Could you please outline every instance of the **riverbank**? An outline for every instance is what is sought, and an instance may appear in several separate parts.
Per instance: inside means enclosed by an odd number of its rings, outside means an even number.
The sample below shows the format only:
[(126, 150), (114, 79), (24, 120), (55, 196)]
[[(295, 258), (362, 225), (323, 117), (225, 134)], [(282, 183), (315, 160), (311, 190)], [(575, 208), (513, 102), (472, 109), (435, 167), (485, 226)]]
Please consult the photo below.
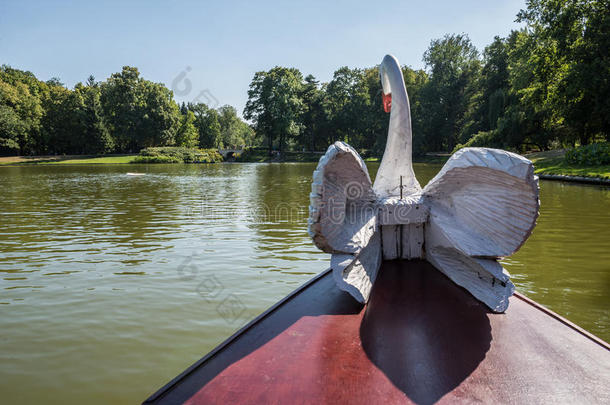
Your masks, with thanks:
[(525, 154), (524, 156), (532, 161), (535, 167), (535, 174), (542, 175), (550, 179), (555, 178), (562, 179), (556, 176), (567, 176), (573, 178), (584, 177), (589, 178), (610, 179), (610, 165), (595, 165), (579, 166), (568, 163), (564, 158), (566, 150), (555, 150)]
[(560, 175), (544, 174), (538, 174), (539, 178), (545, 180), (553, 180), (570, 182), (600, 185), (610, 186), (610, 178), (591, 177), (573, 176)]
[[(523, 155), (534, 163), (535, 173), (544, 179), (568, 181), (596, 184), (610, 184), (610, 165), (595, 165), (579, 166), (566, 162), (564, 149), (555, 150), (531, 153)], [(285, 152), (281, 159), (277, 156), (269, 156), (266, 150), (249, 150), (241, 156), (237, 157), (236, 162), (317, 162), (323, 152)], [(421, 156), (413, 156), (413, 163), (444, 164), (452, 154), (442, 153), (432, 153)], [(365, 162), (380, 162), (380, 157), (366, 157)]]
[(88, 155), (58, 155), (36, 156), (22, 156), (0, 157), (0, 165), (35, 165), (54, 164), (76, 165), (119, 164), (128, 164), (132, 163), (141, 164), (154, 164), (161, 163), (165, 164), (178, 163), (211, 163), (222, 162), (223, 158), (217, 149), (183, 148), (185, 147), (152, 147), (143, 149), (137, 154)]
[(127, 164), (132, 162), (138, 155), (134, 154), (126, 154), (122, 155), (108, 155), (104, 156), (86, 155), (34, 156), (22, 156), (0, 157), (0, 166), (5, 165), (32, 165), (51, 164), (55, 165), (60, 164), (74, 164), (78, 165), (101, 164)]
[[(566, 162), (564, 158), (565, 150), (554, 150), (527, 154), (523, 155), (535, 164), (535, 173), (542, 178), (572, 181), (593, 182), (604, 185), (610, 178), (610, 165), (601, 165), (577, 166)], [(55, 165), (59, 164), (76, 165), (125, 164), (134, 163), (139, 155), (135, 154), (124, 154), (122, 155), (90, 156), (84, 155), (46, 156), (22, 156), (0, 157), (0, 166), (17, 165), (39, 165), (50, 164)], [(317, 162), (322, 155), (322, 152), (285, 152), (281, 158), (276, 155), (270, 156), (267, 151), (262, 150), (248, 150), (235, 158), (235, 162), (251, 162), (258, 163), (281, 162)], [(423, 156), (415, 156), (412, 160), (416, 163), (430, 163), (443, 164), (449, 158), (450, 154), (430, 154)], [(366, 162), (377, 162), (381, 160), (377, 157), (367, 157)], [(596, 182), (595, 179), (602, 179)]]
[[(245, 151), (234, 159), (238, 162), (249, 163), (263, 163), (286, 162), (294, 163), (295, 162), (318, 162), (320, 157), (325, 153), (321, 151), (315, 152), (302, 152), (290, 151), (284, 152), (281, 156), (277, 155), (270, 155), (266, 149), (251, 149)], [(451, 154), (428, 154), (424, 156), (413, 156), (413, 162), (418, 163), (435, 163), (444, 164)], [(373, 156), (366, 157), (366, 154), (362, 154), (366, 162), (380, 162), (382, 158)]]
[(267, 149), (251, 149), (247, 148), (239, 155), (235, 157), (235, 162), (252, 163), (264, 163), (287, 162), (317, 162), (323, 154), (325, 152), (306, 152), (288, 151), (284, 152), (280, 155), (275, 153), (270, 155)]
[[(94, 156), (78, 155), (52, 156), (22, 156), (0, 157), (0, 166), (15, 165), (75, 164), (76, 165), (99, 164), (122, 164), (135, 163), (139, 155), (135, 154), (128, 154), (126, 155)], [(246, 156), (239, 156), (235, 158), (235, 162), (244, 163), (280, 163), (317, 162), (323, 154), (322, 152), (285, 152), (283, 157), (273, 156), (269, 156), (267, 151), (255, 151), (254, 153), (250, 153)], [(449, 155), (427, 155), (425, 156), (413, 157), (413, 162), (418, 163), (435, 163), (442, 164), (448, 159)], [(370, 157), (365, 159), (366, 162), (380, 162), (381, 159), (377, 157)]]

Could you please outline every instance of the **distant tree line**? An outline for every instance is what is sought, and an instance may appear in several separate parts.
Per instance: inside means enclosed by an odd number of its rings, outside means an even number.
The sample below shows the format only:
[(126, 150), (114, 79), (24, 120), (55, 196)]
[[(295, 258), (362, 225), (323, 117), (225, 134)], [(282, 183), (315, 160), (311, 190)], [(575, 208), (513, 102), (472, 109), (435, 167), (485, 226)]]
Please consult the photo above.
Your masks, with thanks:
[[(460, 146), (491, 146), (520, 150), (537, 148), (543, 150), (555, 147), (589, 143), (594, 140), (607, 140), (610, 134), (610, 10), (608, 0), (529, 0), (517, 16), (517, 20), (525, 23), (525, 28), (513, 32), (505, 38), (496, 37), (480, 54), (465, 34), (449, 35), (432, 41), (423, 56), (426, 70), (402, 69), (411, 103), (415, 154), (436, 151), (451, 151)], [(305, 76), (296, 68), (276, 67), (268, 71), (256, 72), (250, 86), (244, 116), (253, 122), (258, 140), (275, 149), (320, 150), (336, 140), (343, 140), (360, 150), (369, 150), (377, 154), (383, 152), (389, 119), (382, 110), (381, 88), (377, 66), (363, 69), (343, 67), (337, 70), (330, 82), (321, 84), (311, 75)]]
[(179, 146), (209, 148), (238, 147), (256, 142), (252, 128), (238, 116), (236, 109), (227, 105), (214, 110), (201, 103), (179, 105), (174, 101), (172, 92), (163, 85), (143, 79), (136, 68), (127, 66), (120, 72), (111, 75), (106, 81), (98, 82), (91, 75), (85, 84), (79, 83), (70, 91), (57, 78), (45, 82), (38, 80), (33, 74), (3, 65), (0, 69), (0, 153), (5, 154), (39, 155), (44, 154), (93, 154), (138, 152), (141, 148), (159, 146)]
[[(248, 91), (248, 101), (242, 114), (252, 125), (241, 120), (232, 106), (210, 108), (204, 104), (176, 104), (171, 91), (163, 85), (144, 80), (135, 67), (125, 67), (101, 83), (92, 78), (69, 91), (56, 78), (42, 83), (30, 73), (3, 66), (0, 70), (0, 152), (30, 154), (136, 152), (145, 147), (162, 146), (197, 146), (207, 148), (263, 145), (272, 150), (323, 150), (335, 140), (345, 140), (358, 149), (379, 155), (383, 151), (389, 118), (383, 113), (378, 68), (339, 68), (328, 83), (321, 83), (311, 75), (304, 76), (298, 69), (281, 67), (255, 73)], [(402, 68), (411, 103), (415, 154), (434, 151), (451, 151), (463, 145), (502, 147), (520, 151), (533, 148), (544, 149), (607, 140), (610, 135), (610, 13), (609, 0), (528, 0), (516, 18), (526, 26), (504, 38), (497, 37), (480, 54), (465, 34), (449, 35), (432, 41), (423, 56), (425, 69)]]

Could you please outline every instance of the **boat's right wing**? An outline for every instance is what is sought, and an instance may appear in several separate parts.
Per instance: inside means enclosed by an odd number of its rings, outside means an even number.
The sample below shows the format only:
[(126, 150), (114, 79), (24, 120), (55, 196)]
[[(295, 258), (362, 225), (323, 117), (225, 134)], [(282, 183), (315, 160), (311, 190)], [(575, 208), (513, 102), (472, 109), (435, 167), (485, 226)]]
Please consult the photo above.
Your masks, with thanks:
[(497, 260), (512, 254), (524, 243), (534, 228), (539, 211), (538, 188), (538, 179), (534, 174), (532, 162), (516, 154), (501, 150), (485, 148), (464, 148), (453, 155), (437, 175), (424, 189), (423, 193), (426, 204), (430, 207), (429, 221), (426, 226), (426, 258), (456, 283), (466, 289), (496, 312), (502, 312), (508, 307), (508, 297), (514, 292), (514, 286)]

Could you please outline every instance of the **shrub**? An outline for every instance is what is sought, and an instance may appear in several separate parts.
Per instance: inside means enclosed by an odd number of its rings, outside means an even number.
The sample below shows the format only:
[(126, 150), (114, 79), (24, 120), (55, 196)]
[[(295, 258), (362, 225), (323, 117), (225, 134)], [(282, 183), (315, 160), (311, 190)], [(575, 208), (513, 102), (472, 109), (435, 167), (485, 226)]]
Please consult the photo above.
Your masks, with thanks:
[(183, 163), (183, 161), (178, 158), (174, 156), (160, 155), (155, 156), (138, 156), (130, 163)]
[(135, 158), (132, 162), (135, 163), (214, 163), (223, 161), (221, 154), (215, 149), (204, 149), (180, 147), (151, 147), (140, 150), (140, 155)]
[(568, 150), (565, 155), (565, 161), (571, 164), (583, 166), (592, 166), (610, 164), (610, 144), (606, 142), (601, 143), (595, 143)]
[(221, 154), (219, 153), (217, 149), (200, 149), (203, 155), (203, 161), (209, 163), (215, 163), (222, 162), (223, 158)]
[(270, 159), (268, 150), (259, 148), (245, 148), (242, 153), (235, 156), (235, 160), (239, 162), (262, 162), (267, 161)]

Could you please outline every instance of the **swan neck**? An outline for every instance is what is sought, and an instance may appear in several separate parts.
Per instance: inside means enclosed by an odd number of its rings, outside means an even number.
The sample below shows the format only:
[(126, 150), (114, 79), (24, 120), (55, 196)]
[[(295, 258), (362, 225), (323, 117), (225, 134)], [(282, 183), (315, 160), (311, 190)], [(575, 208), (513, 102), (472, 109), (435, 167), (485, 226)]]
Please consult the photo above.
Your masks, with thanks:
[(381, 66), (382, 72), (382, 84), (389, 85), (392, 98), (389, 127), (385, 150), (374, 184), (374, 189), (379, 197), (393, 197), (402, 195), (407, 196), (420, 192), (421, 188), (414, 174), (412, 166), (412, 136), (410, 107), (406, 88), (400, 67), (397, 60), (393, 57), (388, 55), (384, 59)]

